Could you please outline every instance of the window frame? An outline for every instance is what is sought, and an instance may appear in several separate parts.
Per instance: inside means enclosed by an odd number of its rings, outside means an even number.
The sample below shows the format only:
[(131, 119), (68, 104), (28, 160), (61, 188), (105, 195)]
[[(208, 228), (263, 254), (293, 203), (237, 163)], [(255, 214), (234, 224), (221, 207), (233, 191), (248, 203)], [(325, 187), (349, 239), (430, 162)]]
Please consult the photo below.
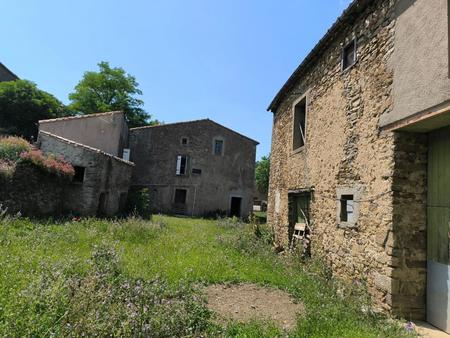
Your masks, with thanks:
[[(292, 123), (291, 146), (291, 150), (292, 154), (295, 154), (303, 151), (303, 150), (307, 144), (308, 136), (307, 138), (308, 132), (307, 133), (308, 127), (308, 108), (309, 106), (308, 93), (305, 93), (305, 94), (301, 96), (296, 100), (293, 102), (292, 107)], [(300, 146), (296, 148), (294, 148), (295, 125), (296, 107), (303, 102), (304, 100), (305, 108), (305, 117), (304, 132), (304, 136), (303, 145)]]
[[(180, 142), (181, 145), (186, 146), (189, 144), (189, 138), (187, 137), (181, 137)], [(184, 140), (186, 140), (186, 143), (183, 143)]]
[[(175, 175), (178, 176), (187, 176), (189, 171), (189, 166), (188, 168), (189, 162), (189, 157), (188, 155), (184, 155), (180, 154), (176, 156), (176, 164), (175, 169), (176, 167)], [(185, 160), (184, 169), (183, 173), (181, 172), (183, 157)], [(179, 161), (180, 158), (180, 165), (178, 165)]]
[[(212, 147), (212, 154), (215, 156), (224, 156), (225, 150), (225, 139), (222, 137), (215, 137), (213, 138)], [(216, 153), (216, 143), (217, 141), (221, 141), (222, 143), (221, 153), (220, 154)]]
[[(363, 195), (364, 191), (363, 186), (346, 186), (344, 187), (338, 187), (336, 190), (337, 201), (336, 208), (336, 219), (338, 228), (349, 229), (356, 228), (359, 226), (360, 206), (360, 201)], [(348, 207), (348, 203), (343, 203), (343, 201), (347, 201), (351, 200), (347, 198), (350, 196), (353, 196), (352, 203), (353, 208), (352, 219), (342, 219), (343, 211), (342, 209), (345, 204), (346, 208)], [(347, 210), (346, 212), (347, 216), (348, 214)]]
[[(358, 59), (357, 47), (358, 47), (356, 38), (353, 38), (351, 41), (344, 45), (343, 45), (341, 53), (341, 71), (344, 72), (350, 69), (357, 63)], [(350, 46), (351, 48), (353, 45), (353, 53), (354, 59), (352, 63), (347, 65), (346, 64), (346, 52)]]

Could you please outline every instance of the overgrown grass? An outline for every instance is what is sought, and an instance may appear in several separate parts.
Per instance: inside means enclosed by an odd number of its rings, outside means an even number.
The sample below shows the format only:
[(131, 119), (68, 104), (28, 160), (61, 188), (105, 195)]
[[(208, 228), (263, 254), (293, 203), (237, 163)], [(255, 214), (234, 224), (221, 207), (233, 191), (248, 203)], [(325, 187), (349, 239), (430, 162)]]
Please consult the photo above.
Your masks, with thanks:
[[(3, 219), (0, 230), (0, 336), (78, 336), (84, 333), (88, 336), (104, 336), (108, 333), (118, 336), (145, 335), (154, 337), (181, 336), (279, 337), (288, 334), (292, 337), (401, 337), (407, 334), (403, 328), (394, 322), (368, 311), (367, 300), (361, 288), (345, 286), (333, 279), (323, 266), (316, 262), (300, 262), (291, 258), (276, 255), (269, 244), (270, 240), (267, 229), (256, 229), (236, 221), (224, 220), (217, 221), (155, 216), (151, 222), (138, 219), (115, 221), (92, 219), (58, 222), (53, 221), (35, 222), (24, 219)], [(294, 297), (305, 304), (306, 312), (292, 332), (285, 332), (270, 323), (254, 322), (244, 324), (234, 323), (222, 329), (214, 321), (213, 315), (207, 310), (199, 291), (201, 284), (249, 282), (277, 287), (288, 292)]]

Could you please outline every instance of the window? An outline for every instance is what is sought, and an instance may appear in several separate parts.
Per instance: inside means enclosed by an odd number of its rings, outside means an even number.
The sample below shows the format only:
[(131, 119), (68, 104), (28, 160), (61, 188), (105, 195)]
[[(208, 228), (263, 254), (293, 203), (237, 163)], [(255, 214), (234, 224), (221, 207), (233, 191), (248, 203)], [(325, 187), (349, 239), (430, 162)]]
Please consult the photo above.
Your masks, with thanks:
[(130, 160), (130, 149), (128, 148), (124, 148), (123, 151), (123, 155), (122, 159), (128, 161)]
[(338, 187), (336, 193), (337, 191), (337, 208), (336, 212), (337, 216), (337, 223), (339, 228), (356, 228), (358, 225), (360, 206), (359, 202), (363, 197), (364, 187), (359, 185), (351, 187)]
[(223, 155), (223, 149), (224, 141), (222, 140), (216, 139), (214, 142), (214, 154), (217, 155)]
[(174, 203), (177, 204), (185, 204), (186, 202), (187, 190), (185, 189), (177, 189), (175, 190)]
[(188, 138), (184, 137), (181, 139), (181, 144), (183, 145), (187, 145), (188, 143)]
[(355, 220), (354, 215), (354, 196), (352, 195), (342, 195), (340, 198), (340, 220), (341, 222), (354, 223)]
[(183, 155), (179, 155), (177, 156), (176, 171), (176, 175), (180, 176), (181, 175), (186, 175), (187, 163), (188, 159), (187, 156)]
[(193, 168), (192, 171), (193, 175), (194, 174), (200, 175), (202, 172), (202, 170), (200, 169)]
[(342, 57), (342, 70), (346, 70), (348, 68), (352, 66), (356, 63), (356, 55), (357, 57), (356, 50), (356, 40), (354, 39), (347, 45), (343, 48)]
[(74, 182), (82, 183), (84, 180), (85, 171), (85, 167), (78, 166), (74, 166), (74, 169), (75, 173), (72, 180)]
[(294, 106), (294, 110), (293, 143), (293, 150), (299, 149), (305, 145), (306, 139), (306, 98), (304, 98)]

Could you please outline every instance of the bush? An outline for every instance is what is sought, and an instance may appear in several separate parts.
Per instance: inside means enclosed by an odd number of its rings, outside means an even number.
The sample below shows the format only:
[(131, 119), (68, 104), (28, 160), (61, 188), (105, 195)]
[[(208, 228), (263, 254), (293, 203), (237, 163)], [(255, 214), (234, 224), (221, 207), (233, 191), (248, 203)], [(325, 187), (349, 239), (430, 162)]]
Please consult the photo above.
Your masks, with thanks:
[(39, 150), (30, 150), (20, 154), (20, 161), (23, 163), (30, 163), (40, 168), (49, 173), (55, 174), (60, 177), (64, 177), (69, 178), (73, 177), (75, 173), (73, 166), (69, 163), (65, 161), (62, 157), (58, 158), (53, 155), (45, 155)]
[(21, 153), (29, 151), (33, 148), (25, 139), (18, 137), (5, 137), (0, 139), (0, 160), (14, 162), (18, 161)]
[(138, 189), (132, 190), (128, 193), (127, 211), (138, 215), (146, 219), (151, 219), (151, 214), (150, 193), (148, 188), (142, 188)]

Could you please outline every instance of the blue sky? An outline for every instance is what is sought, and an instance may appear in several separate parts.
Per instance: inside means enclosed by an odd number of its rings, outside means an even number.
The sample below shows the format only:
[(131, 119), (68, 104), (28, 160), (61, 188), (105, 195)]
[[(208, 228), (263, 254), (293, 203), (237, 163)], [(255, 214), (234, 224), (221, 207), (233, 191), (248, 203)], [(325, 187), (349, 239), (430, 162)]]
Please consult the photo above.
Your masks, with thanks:
[(198, 119), (207, 117), (259, 141), (257, 158), (270, 152), (272, 116), (266, 109), (272, 99), (293, 71), (350, 2), (345, 0), (123, 0), (15, 0), (0, 2), (0, 34), (1, 38), (0, 61), (22, 78), (29, 79), (67, 104), (69, 95), (86, 70), (95, 70), (99, 61), (109, 61), (112, 66), (119, 66), (136, 77), (143, 92), (146, 110), (160, 120), (170, 122)]

